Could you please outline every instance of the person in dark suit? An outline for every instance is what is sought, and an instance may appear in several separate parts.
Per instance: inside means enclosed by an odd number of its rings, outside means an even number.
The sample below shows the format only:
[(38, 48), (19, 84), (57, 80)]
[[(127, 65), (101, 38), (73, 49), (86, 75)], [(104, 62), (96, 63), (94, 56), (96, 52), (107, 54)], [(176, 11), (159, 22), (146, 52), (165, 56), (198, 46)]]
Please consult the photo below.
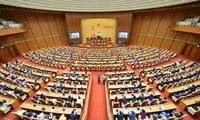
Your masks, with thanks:
[(98, 84), (101, 84), (100, 77), (100, 72), (98, 75)]
[(123, 98), (121, 100), (121, 104), (122, 102), (124, 106), (127, 102), (127, 98), (123, 95)]
[(70, 115), (70, 120), (77, 120), (78, 118), (77, 112), (76, 114), (74, 110), (73, 110)]
[(67, 101), (72, 103), (73, 101), (73, 97), (70, 95), (69, 94)]
[(128, 116), (130, 120), (136, 120), (136, 113), (133, 111), (132, 111), (128, 113)]
[(41, 99), (46, 100), (46, 96), (43, 95), (45, 94), (41, 94), (40, 97)]
[(26, 116), (28, 117), (32, 117), (33, 116), (33, 112), (31, 111), (27, 113)]
[(124, 116), (124, 113), (120, 111), (121, 112), (117, 113), (116, 118), (117, 116), (117, 120), (123, 120)]

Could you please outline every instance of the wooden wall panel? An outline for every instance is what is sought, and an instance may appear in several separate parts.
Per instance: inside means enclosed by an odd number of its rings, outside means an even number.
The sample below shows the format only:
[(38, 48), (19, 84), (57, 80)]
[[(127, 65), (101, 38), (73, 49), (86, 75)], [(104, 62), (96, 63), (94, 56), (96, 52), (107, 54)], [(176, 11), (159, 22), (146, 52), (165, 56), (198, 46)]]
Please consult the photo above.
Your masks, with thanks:
[(143, 45), (145, 38), (145, 36), (138, 35), (138, 38), (137, 45)]
[(59, 36), (54, 36), (53, 38), (55, 41), (55, 45), (57, 46), (61, 46), (61, 44), (62, 46), (61, 41)]
[(37, 44), (35, 40), (30, 40), (32, 41), (28, 41), (27, 43), (30, 49), (33, 50), (39, 49), (38, 44), (38, 42)]
[(165, 36), (165, 34), (168, 28), (172, 18), (174, 14), (172, 14), (176, 11), (175, 10), (174, 8), (170, 9), (165, 9), (163, 14), (162, 19), (160, 23), (157, 31), (156, 36)]
[[(190, 58), (194, 58), (196, 53), (197, 53), (198, 49), (198, 48), (195, 44), (195, 47), (194, 45), (189, 55)], [(200, 54), (199, 55), (200, 57)]]
[(58, 15), (60, 16), (56, 15), (55, 18), (56, 16), (56, 21), (58, 28), (58, 29), (60, 36), (61, 43), (64, 45), (68, 45), (69, 44), (68, 40), (69, 41), (67, 37), (67, 29), (65, 17)]
[(38, 45), (40, 49), (42, 48), (46, 48), (47, 46), (45, 39), (39, 39), (41, 40), (37, 40)]
[(134, 23), (136, 24), (133, 24), (133, 28), (132, 33), (134, 33), (134, 37), (135, 36), (134, 38), (136, 39), (132, 39), (134, 42), (134, 44), (138, 44), (139, 39), (140, 41), (139, 36), (140, 30), (142, 23), (142, 15), (143, 14), (139, 13), (134, 14), (136, 15), (134, 18)]
[(47, 39), (46, 37), (46, 42), (48, 47), (54, 47), (55, 45), (52, 37), (48, 37)]
[(26, 25), (29, 29), (28, 31), (22, 34), (23, 35), (25, 39), (30, 39), (34, 38), (34, 37), (31, 30), (30, 31), (30, 27), (28, 21), (27, 22), (26, 18), (24, 14), (24, 11), (20, 10), (12, 10), (12, 14), (16, 22), (17, 21), (18, 21)]
[(146, 36), (145, 40), (143, 45), (146, 46), (151, 46), (152, 43), (154, 38), (153, 36)]
[(2, 49), (0, 49), (0, 62), (4, 62), (11, 58), (13, 56), (11, 56), (7, 47), (6, 47)]
[(173, 43), (170, 48), (170, 50), (177, 52), (179, 52), (181, 49), (183, 45), (184, 47), (184, 43), (179, 41), (173, 41)]
[(17, 47), (20, 52), (20, 53), (24, 53), (30, 51), (29, 47), (28, 46), (25, 42), (21, 42), (21, 43), (16, 44)]
[(200, 61), (200, 49), (199, 47), (196, 53), (194, 58), (199, 61)]
[(187, 44), (184, 49), (183, 54), (184, 55), (189, 56), (190, 53), (193, 47), (193, 45), (191, 45)]
[(19, 54), (14, 45), (10, 46), (7, 47), (7, 48), (9, 52), (9, 53), (11, 56), (12, 57), (18, 56)]
[(160, 22), (163, 14), (163, 10), (158, 10), (160, 11), (154, 11), (151, 22), (149, 28), (149, 29), (147, 33), (147, 34), (154, 35), (156, 32)]
[(37, 20), (34, 12), (32, 12), (26, 11), (25, 14), (26, 18), (29, 23), (31, 29), (35, 38), (39, 37), (43, 37), (42, 33)]
[(199, 44), (200, 42), (199, 41), (200, 35), (198, 34), (191, 34), (187, 40), (187, 42), (189, 42)]
[(162, 38), (157, 37), (155, 38), (154, 39), (154, 40), (152, 44), (153, 47), (158, 47), (159, 48), (161, 44), (162, 40)]
[(171, 40), (165, 39), (164, 38), (160, 47), (161, 48), (168, 50), (170, 47), (173, 41)]
[[(181, 53), (188, 56), (192, 58), (195, 58), (197, 50), (195, 47), (193, 50), (191, 46), (193, 46), (200, 43), (199, 42), (200, 35), (174, 31), (170, 29), (170, 26), (175, 24), (173, 23), (179, 20), (183, 20), (189, 17), (193, 17), (199, 15), (200, 8), (200, 4), (196, 3), (191, 4), (176, 6), (168, 8), (161, 8), (149, 10), (144, 10), (138, 11), (135, 13), (133, 15), (134, 20), (132, 24), (132, 29), (131, 33), (134, 33), (130, 42), (131, 45), (136, 44), (148, 46), (159, 47), (165, 49), (167, 49)], [(149, 23), (149, 28), (148, 26)], [(140, 36), (145, 36), (143, 37)]]
[(0, 36), (0, 43), (1, 45), (5, 45), (8, 44), (8, 46), (11, 42), (12, 44), (12, 39), (8, 36)]

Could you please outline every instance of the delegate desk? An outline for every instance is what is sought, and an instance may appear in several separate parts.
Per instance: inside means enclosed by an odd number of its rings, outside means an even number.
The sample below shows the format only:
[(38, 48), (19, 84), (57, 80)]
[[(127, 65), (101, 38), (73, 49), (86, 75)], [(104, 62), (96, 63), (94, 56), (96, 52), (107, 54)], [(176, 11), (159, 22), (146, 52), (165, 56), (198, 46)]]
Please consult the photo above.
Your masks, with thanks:
[[(68, 88), (72, 89), (75, 88), (75, 85), (65, 84), (61, 84), (65, 87), (63, 88)], [(80, 89), (80, 88), (87, 89), (87, 85), (76, 85), (76, 87)], [(52, 87), (55, 85), (53, 84), (57, 85), (58, 85), (58, 84), (54, 82), (50, 82), (46, 85)]]
[(140, 114), (140, 112), (143, 108), (146, 112), (147, 113), (152, 113), (164, 111), (175, 110), (177, 107), (172, 103), (168, 103), (164, 104), (158, 105), (147, 106), (137, 107), (123, 108), (113, 108), (113, 114), (116, 115), (117, 115), (117, 111), (115, 110), (119, 110), (121, 111), (125, 114), (127, 115), (129, 111), (133, 111), (137, 114)]
[(165, 89), (164, 95), (167, 97), (171, 96), (170, 95), (170, 94), (178, 92), (184, 90), (182, 89), (187, 89), (189, 87), (193, 85), (198, 86), (200, 85), (200, 80), (194, 82), (187, 84), (186, 84), (182, 86), (177, 87), (168, 89)]
[[(20, 107), (23, 109), (36, 111), (41, 112), (50, 113), (52, 112), (54, 114), (63, 114), (67, 115), (71, 114), (72, 110), (76, 109), (77, 114), (80, 115), (81, 113), (81, 108), (74, 108), (64, 107), (53, 106), (38, 104), (33, 103), (29, 102), (24, 102)], [(54, 107), (54, 109), (52, 108)]]
[[(88, 76), (90, 73), (91, 72), (85, 72), (77, 71), (75, 72), (77, 76), (78, 75), (86, 75), (86, 73), (87, 73)], [(69, 74), (74, 75), (74, 72), (74, 71), (63, 71), (63, 74), (71, 75)]]
[[(132, 79), (132, 76), (128, 76), (126, 77), (124, 76), (125, 77), (119, 76), (120, 81), (121, 80), (132, 80), (130, 79), (136, 80), (140, 78), (140, 77), (135, 75), (135, 77), (134, 75)], [(113, 77), (115, 76), (111, 77), (107, 77), (107, 81), (117, 81), (118, 77)]]
[(76, 99), (77, 101), (79, 95), (82, 99), (85, 99), (85, 94), (78, 94), (80, 95), (77, 94), (64, 94), (56, 92), (52, 92), (40, 90), (41, 91), (39, 91), (35, 94), (39, 95), (43, 94), (45, 96), (52, 98), (60, 98), (58, 97), (65, 99), (67, 99), (69, 95), (70, 95), (74, 98), (72, 99)]
[(52, 77), (55, 77), (57, 75), (58, 71), (59, 70), (55, 70), (46, 68), (39, 67), (37, 66), (33, 66), (24, 62), (21, 62), (22, 65), (33, 68), (34, 69), (35, 69), (48, 72), (49, 74), (49, 71), (52, 75)]
[[(65, 80), (68, 80), (69, 78), (69, 77), (61, 76), (56, 76), (56, 79), (63, 80), (61, 79)], [(73, 76), (70, 77), (73, 81), (77, 80), (75, 79), (78, 78), (78, 80), (83, 81), (84, 79), (84, 77), (72, 77)], [(86, 77), (85, 80), (88, 81), (89, 79), (89, 77)]]
[[(142, 94), (146, 97), (147, 97), (152, 94), (154, 97), (162, 95), (159, 93), (161, 92), (156, 91), (154, 92), (150, 92), (138, 93), (124, 94), (123, 95), (126, 96), (127, 99), (131, 99), (133, 97), (132, 94), (137, 98), (140, 98), (138, 97)], [(116, 96), (120, 99), (122, 99), (122, 95), (123, 94), (112, 94), (114, 95), (110, 95), (110, 99), (113, 100), (114, 100)]]
[(183, 110), (188, 106), (192, 105), (196, 103), (196, 101), (199, 101), (200, 99), (200, 95), (190, 98), (181, 100), (178, 106), (179, 108)]
[(21, 87), (10, 83), (4, 82), (2, 82), (1, 85), (5, 85), (11, 88), (12, 89), (16, 89), (14, 88), (20, 89), (24, 92), (28, 94), (30, 96), (34, 95), (33, 94), (33, 90), (28, 88)]
[(18, 103), (17, 99), (11, 98), (4, 96), (0, 95), (0, 101), (2, 101), (6, 100), (6, 102), (10, 103), (14, 109), (18, 107), (19, 105), (19, 101)]
[[(123, 88), (121, 89), (126, 88), (133, 88), (133, 85), (131, 84), (121, 84), (117, 85), (108, 85), (108, 89), (116, 89)], [(147, 82), (143, 82), (141, 83), (143, 88), (144, 87), (147, 85)]]
[(136, 73), (133, 71), (121, 71), (119, 72), (106, 72), (106, 75), (109, 76), (121, 75), (125, 74), (123, 75), (134, 74)]

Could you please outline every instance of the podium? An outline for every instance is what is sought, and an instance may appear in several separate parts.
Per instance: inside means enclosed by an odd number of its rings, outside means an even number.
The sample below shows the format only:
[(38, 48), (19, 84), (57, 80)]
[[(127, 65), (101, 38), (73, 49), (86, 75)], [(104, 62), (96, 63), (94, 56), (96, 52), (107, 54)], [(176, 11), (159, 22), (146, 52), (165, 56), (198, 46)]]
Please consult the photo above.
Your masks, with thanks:
[(86, 41), (86, 45), (95, 46), (103, 46), (112, 45), (112, 43), (110, 39), (100, 39), (96, 38), (98, 39), (94, 39), (88, 40)]

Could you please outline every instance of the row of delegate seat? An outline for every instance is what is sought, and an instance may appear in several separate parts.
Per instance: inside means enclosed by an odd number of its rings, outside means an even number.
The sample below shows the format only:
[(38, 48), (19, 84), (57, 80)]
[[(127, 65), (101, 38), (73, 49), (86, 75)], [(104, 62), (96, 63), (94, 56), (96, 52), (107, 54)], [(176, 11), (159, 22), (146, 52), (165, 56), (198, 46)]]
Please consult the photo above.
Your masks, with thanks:
[(29, 71), (33, 71), (31, 70), (38, 72), (38, 73), (49, 74), (54, 78), (56, 75), (57, 77), (58, 70), (49, 69), (47, 68), (43, 68), (31, 65), (21, 61), (17, 59), (16, 59), (14, 63), (15, 65), (23, 69)]
[[(140, 112), (140, 110), (145, 109), (147, 115), (148, 114), (156, 114), (160, 112), (165, 111), (164, 112), (177, 109), (176, 108), (176, 106), (172, 103), (167, 103), (166, 98), (162, 98), (159, 91), (151, 91), (154, 89), (149, 86), (149, 84), (144, 82), (140, 79), (129, 79), (133, 77), (131, 76), (136, 76), (134, 71), (130, 71), (126, 72), (125, 71), (121, 71), (119, 72), (108, 72), (105, 74), (107, 83), (108, 94), (111, 107), (115, 118), (117, 119), (118, 114), (119, 113), (115, 111), (122, 111), (124, 115), (124, 119), (129, 117), (127, 117), (129, 111), (127, 110), (132, 110), (136, 113), (138, 117), (136, 118), (141, 119)], [(129, 82), (131, 81), (137, 81), (135, 82)], [(117, 83), (115, 84), (109, 84), (111, 83)], [(150, 117), (146, 116), (146, 119)], [(167, 107), (163, 107), (164, 106), (168, 106)], [(161, 106), (162, 108), (160, 109)]]
[(72, 63), (82, 55), (86, 50), (85, 48), (68, 48), (63, 46), (61, 47), (46, 48), (35, 50), (36, 51), (31, 51), (23, 54), (24, 57), (28, 59), (29, 59), (35, 63), (43, 65), (54, 68), (55, 68), (65, 69), (67, 64), (68, 65)]
[[(198, 101), (199, 96), (200, 94), (199, 89), (200, 91), (200, 70), (199, 63), (191, 61), (187, 61), (179, 60), (179, 61), (167, 64), (167, 67), (161, 66), (155, 67), (157, 68), (153, 68), (146, 70), (144, 69), (140, 71), (140, 74), (143, 74), (144, 78), (146, 76), (149, 82), (162, 91), (164, 91), (164, 95), (167, 97), (170, 97), (173, 101), (178, 103), (178, 107), (184, 110), (188, 107), (190, 109), (187, 111), (191, 112), (193, 111), (194, 113), (191, 113), (193, 116), (195, 113), (192, 109), (191, 106), (192, 105), (196, 103), (193, 101)], [(173, 71), (174, 69), (174, 73)]]
[(113, 53), (119, 57), (119, 59), (123, 60), (125, 63), (133, 68), (140, 68), (149, 67), (160, 64), (161, 63), (169, 61), (170, 59), (175, 57), (178, 54), (167, 50), (160, 49), (160, 48), (140, 46), (133, 46), (131, 47), (120, 47), (112, 48), (111, 51)]
[[(42, 112), (45, 114), (51, 113), (56, 116), (53, 118), (56, 120), (61, 119), (60, 117), (62, 116), (66, 119), (69, 119), (71, 114), (72, 114), (73, 109), (77, 111), (77, 118), (81, 118), (79, 117), (83, 114), (82, 112), (84, 108), (85, 107), (89, 107), (84, 104), (88, 101), (85, 100), (88, 99), (89, 95), (90, 87), (91, 78), (90, 73), (73, 71), (63, 71), (63, 72), (57, 79), (57, 75), (54, 81), (47, 83), (47, 86), (45, 90), (40, 90), (32, 97), (34, 98), (30, 98), (32, 102), (25, 102), (20, 106), (23, 112), (27, 112), (34, 111), (34, 113)], [(22, 118), (34, 119), (38, 119), (38, 114), (36, 115), (29, 116), (26, 114), (20, 112), (22, 111), (18, 111), (13, 114), (17, 115)], [(75, 78), (79, 78), (78, 82), (81, 82), (81, 79), (86, 79), (85, 84), (73, 84), (73, 82), (77, 82)], [(65, 80), (68, 81), (63, 83), (61, 81), (65, 79), (63, 78), (68, 78), (69, 77), (73, 79), (67, 80), (69, 79)], [(68, 82), (72, 82), (69, 85)], [(32, 106), (31, 108), (30, 110), (30, 106)]]
[(109, 49), (105, 48), (91, 48), (82, 56), (76, 61), (70, 65), (71, 70), (75, 70), (92, 71), (118, 71), (126, 69), (126, 66), (123, 61), (119, 60), (118, 59), (116, 56), (111, 53), (110, 53)]

